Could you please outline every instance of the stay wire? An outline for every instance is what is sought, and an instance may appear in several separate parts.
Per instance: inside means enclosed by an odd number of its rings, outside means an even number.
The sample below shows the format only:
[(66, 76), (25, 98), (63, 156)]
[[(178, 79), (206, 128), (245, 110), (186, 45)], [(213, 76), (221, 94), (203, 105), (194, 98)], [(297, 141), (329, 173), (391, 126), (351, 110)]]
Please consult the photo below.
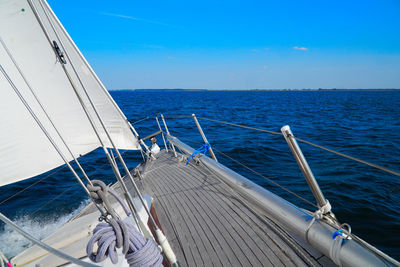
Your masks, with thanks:
[(148, 116), (147, 116), (143, 118), (133, 122), (134, 121), (128, 120), (131, 125), (134, 125), (147, 120), (151, 118)]
[[(231, 157), (220, 150), (215, 148), (215, 146), (212, 146), (213, 149), (225, 157), (236, 163), (245, 168), (249, 170), (258, 176), (265, 179), (273, 184), (277, 186), (296, 197), (313, 206), (314, 207), (318, 208), (318, 206), (310, 201), (297, 194), (289, 189), (281, 185), (270, 178), (260, 173), (244, 164), (237, 160)], [(202, 143), (194, 141), (190, 139), (184, 138), (180, 138), (180, 139), (196, 143), (202, 144)]]
[[(136, 214), (136, 209), (131, 196), (122, 178), (119, 174), (118, 167), (114, 164), (108, 151), (105, 146), (105, 144), (100, 136), (99, 130), (96, 126), (94, 121), (77, 87), (65, 65), (62, 61), (60, 63), (63, 70), (85, 113), (94, 131), (115, 174), (116, 178), (120, 183), (123, 189), (131, 208), (132, 214)], [(70, 65), (80, 84), (83, 91), (87, 98), (97, 119), (105, 133), (112, 146), (115, 150), (124, 168), (128, 175), (131, 173), (127, 169), (123, 160), (111, 137), (107, 129), (104, 124), (103, 120), (99, 114), (97, 109), (94, 104), (86, 89), (84, 84), (77, 71), (73, 64)], [(46, 4), (46, 8), (42, 5), (42, 1), (38, 1), (40, 5), (43, 10), (44, 14), (48, 21), (65, 55), (69, 62), (72, 62), (61, 40), (59, 35), (56, 30), (50, 17), (51, 15), (48, 14), (50, 7)], [(41, 25), (42, 29), (46, 36), (51, 46), (53, 46), (48, 33), (46, 29), (42, 23), (36, 10), (35, 10), (38, 20)], [(144, 206), (144, 201), (142, 201)]]
[(222, 121), (211, 119), (210, 119), (203, 117), (198, 117), (196, 118), (201, 119), (218, 123), (223, 124), (229, 125), (242, 128), (259, 131), (268, 133), (278, 135), (283, 135), (282, 133), (268, 130), (254, 127), (243, 125), (232, 123)]
[(0, 36), (0, 41), (5, 50), (6, 50), (7, 54), (11, 60), (18, 71), (20, 75), (29, 89), (38, 104), (48, 120), (51, 124), (54, 129), (67, 150), (77, 165), (87, 181), (91, 183), (90, 179), (89, 178), (77, 159), (66, 142), (64, 138), (52, 119), (44, 107), (42, 103), (39, 99), (35, 91), (28, 80), (23, 72), (12, 55), (11, 52), (6, 45), (1, 37)]
[[(56, 197), (48, 201), (38, 208), (28, 215), (31, 216), (36, 213), (44, 207), (48, 205), (53, 202), (66, 193), (73, 188), (77, 186), (77, 184), (75, 184), (69, 187), (64, 191)], [(93, 171), (95, 172), (90, 173), (91, 177), (99, 172), (99, 169), (97, 169)], [(121, 153), (122, 155), (128, 152), (129, 151), (125, 151)], [(106, 164), (101, 164), (104, 165), (108, 165), (108, 163), (104, 163)], [(118, 157), (116, 156), (115, 155), (114, 160)]]
[[(63, 170), (68, 166), (66, 165), (65, 165), (60, 168), (59, 169), (52, 172), (47, 175), (39, 180), (33, 183), (19, 191), (12, 195), (6, 199), (0, 202), (0, 206), (1, 205), (9, 201), (18, 195), (22, 193), (28, 189), (43, 181), (49, 177)], [(99, 170), (97, 168), (94, 172), (90, 173), (90, 175), (94, 175), (94, 174), (98, 173)], [(125, 151), (121, 153), (122, 155), (128, 152), (129, 151)], [(104, 164), (102, 165), (108, 165), (108, 163)], [(116, 157), (113, 158), (116, 159)], [(51, 202), (50, 200), (49, 202)]]
[(338, 155), (344, 157), (358, 162), (375, 168), (392, 174), (398, 176), (400, 176), (400, 172), (389, 169), (379, 165), (374, 164), (369, 162), (352, 156), (336, 151), (320, 145), (310, 142), (300, 138), (294, 137), (297, 141), (319, 148)]
[[(296, 197), (317, 208), (318, 208), (318, 206), (306, 199), (295, 193), (269, 178), (263, 175), (242, 163), (234, 159), (221, 151), (217, 149), (213, 146), (213, 149), (217, 152), (229, 159), (254, 173), (286, 191)], [(351, 233), (348, 234), (354, 239), (354, 240), (367, 249), (373, 253), (379, 258), (380, 258), (385, 265), (388, 266), (386, 262), (387, 261), (395, 265), (399, 263), (395, 260), (394, 260), (370, 245), (366, 242), (357, 236)], [(180, 139), (188, 141), (195, 143), (201, 144), (201, 142), (197, 142), (193, 140), (185, 138), (180, 138)], [(339, 230), (339, 228), (334, 224), (328, 222), (330, 221), (326, 221), (330, 226), (334, 228)]]
[(65, 164), (64, 166), (57, 170), (47, 175), (39, 180), (24, 188), (16, 193), (12, 195), (6, 199), (0, 202), (0, 206), (1, 205), (15, 197), (28, 189), (41, 182), (47, 178), (59, 172), (67, 167)]
[(45, 203), (28, 215), (28, 216), (32, 218), (34, 214), (35, 214), (39, 211), (53, 202), (61, 197), (74, 188), (78, 187), (80, 185), (78, 184), (73, 184), (73, 185), (69, 187), (64, 191), (58, 195), (56, 197)]
[(277, 186), (296, 197), (311, 205), (316, 208), (318, 208), (318, 206), (310, 201), (295, 193), (289, 189), (281, 185), (270, 178), (267, 177), (253, 169), (244, 164), (237, 160), (231, 157), (219, 150), (214, 147), (213, 148), (213, 149), (222, 155), (236, 163), (245, 168), (249, 170), (260, 177), (264, 178), (265, 179), (271, 183)]
[[(293, 136), (293, 138), (300, 142), (313, 146), (332, 153), (352, 160), (372, 167), (397, 176), (400, 176), (400, 172), (399, 171), (395, 171), (384, 167), (364, 160), (348, 155), (326, 147), (313, 143), (300, 138), (296, 137)], [(200, 119), (214, 122), (233, 126), (247, 129), (259, 131), (273, 134), (278, 135), (283, 135), (282, 133), (268, 130), (259, 128), (242, 125), (238, 124), (221, 121), (202, 117), (198, 117), (198, 119)]]
[[(387, 255), (371, 245), (359, 237), (354, 234), (350, 232), (346, 231), (345, 233), (349, 235), (353, 240), (371, 252), (376, 256), (383, 262), (385, 266), (400, 266), (400, 263), (396, 260)], [(329, 220), (325, 220), (324, 222), (333, 228), (337, 230), (342, 230), (344, 229), (335, 224), (330, 222)], [(388, 265), (387, 262), (388, 262), (394, 265)]]
[(176, 115), (178, 116), (167, 116), (163, 117), (166, 119), (170, 119), (185, 118), (194, 118), (191, 116), (186, 116), (182, 115), (184, 116)]

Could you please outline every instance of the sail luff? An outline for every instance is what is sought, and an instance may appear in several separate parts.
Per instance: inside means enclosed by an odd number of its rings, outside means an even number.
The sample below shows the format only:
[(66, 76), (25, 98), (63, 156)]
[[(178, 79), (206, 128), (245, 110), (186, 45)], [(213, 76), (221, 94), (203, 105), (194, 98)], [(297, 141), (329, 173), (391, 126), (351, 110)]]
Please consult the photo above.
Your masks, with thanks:
[[(0, 35), (4, 41), (4, 45), (0, 46), (0, 62), (11, 80), (32, 109), (49, 134), (66, 158), (67, 162), (86, 154), (101, 146), (65, 74), (53, 48), (51, 41), (56, 39), (51, 31), (48, 21), (44, 18), (43, 22), (38, 20), (31, 5), (39, 6), (36, 1), (18, 0), (2, 0), (0, 4)], [(4, 130), (0, 134), (0, 168), (2, 172), (0, 179), (0, 186), (32, 177), (50, 170), (65, 163), (56, 152), (15, 94), (5, 78), (1, 75), (0, 80), (1, 95), (0, 100), (0, 124)], [(71, 65), (78, 69), (76, 75), (71, 78), (76, 84), (78, 79), (82, 79), (102, 117), (105, 121), (106, 126), (119, 149), (138, 149), (138, 143), (131, 131), (125, 117), (106, 90), (101, 86), (77, 49), (69, 43), (61, 29), (55, 29), (63, 35), (61, 43), (68, 43), (66, 49), (69, 55), (73, 55), (71, 62), (66, 66), (72, 75)], [(105, 133), (101, 132), (102, 139), (106, 140)], [(47, 37), (42, 28), (49, 30)], [(43, 12), (39, 10), (40, 14), (43, 18)]]
[[(88, 106), (86, 106), (83, 100), (82, 96), (77, 89), (77, 88), (68, 71), (65, 66), (66, 63), (60, 62), (61, 65), (81, 105), (95, 133), (98, 139), (106, 154), (108, 154), (103, 141), (100, 135), (92, 117), (88, 110)], [(112, 142), (107, 131), (107, 129), (101, 119), (97, 111), (97, 110), (85, 88), (85, 86), (80, 78), (78, 73), (75, 68), (73, 64), (70, 65), (79, 82), (95, 114), (110, 141)], [(65, 49), (63, 44), (54, 26), (47, 13), (47, 10), (43, 6), (41, 0), (39, 0), (39, 3), (44, 12), (44, 13), (52, 28), (58, 41), (60, 42), (60, 45), (64, 52), (69, 62), (72, 63), (72, 61)], [(39, 21), (41, 17), (37, 14)], [(43, 29), (47, 37), (48, 35), (44, 29)], [(77, 48), (78, 47), (74, 46), (78, 52)], [(50, 39), (48, 38), (49, 42), (51, 43)]]
[[(51, 124), (51, 125), (56, 132), (58, 136), (61, 140), (63, 144), (68, 151), (70, 155), (81, 171), (85, 178), (90, 184), (91, 182), (83, 168), (77, 159), (74, 155), (70, 148), (55, 125), (49, 114), (46, 111), (29, 82), (12, 55), (5, 44), (3, 40), (0, 35), (0, 40), (1, 44), (4, 48), (9, 57), (12, 61), (21, 76), (34, 97), (36, 101), (39, 105), (44, 114)], [(60, 154), (64, 161), (68, 166), (78, 181), (83, 187), (86, 192), (88, 193), (88, 192), (82, 181), (79, 176), (75, 171), (69, 164), (65, 157), (64, 156)], [(60, 150), (56, 148), (58, 153), (60, 153)], [(54, 142), (51, 143), (54, 145)], [(44, 133), (47, 135), (49, 134)]]
[[(63, 49), (63, 51), (69, 60), (70, 64), (62, 67), (66, 69), (67, 72), (72, 69), (71, 78), (72, 76), (71, 84), (74, 80), (76, 85), (80, 86), (76, 87), (81, 96), (86, 95), (85, 104), (89, 109), (89, 111), (92, 115), (92, 119), (97, 117), (95, 109), (99, 110), (102, 118), (106, 125), (106, 129), (102, 130), (102, 123), (100, 120), (96, 120), (96, 128), (100, 129), (100, 133), (103, 141), (107, 147), (112, 147), (107, 137), (106, 131), (109, 131), (116, 141), (116, 135), (112, 135), (115, 121), (122, 121), (125, 127), (120, 127), (120, 129), (124, 129), (122, 133), (124, 135), (135, 140), (135, 148), (140, 150), (140, 146), (137, 143), (137, 139), (132, 134), (129, 122), (128, 121), (123, 113), (103, 85), (73, 41), (54, 13), (45, 1), (46, 7), (42, 5), (43, 1), (39, 0), (40, 7), (36, 10), (44, 14), (46, 20), (53, 32), (60, 45)], [(97, 107), (106, 105), (111, 105), (114, 107), (103, 111)], [(125, 149), (124, 145), (116, 143), (118, 148)], [(77, 71), (75, 65), (79, 65), (82, 67)], [(91, 107), (92, 102), (96, 103), (94, 107)], [(97, 87), (96, 91), (92, 90)], [(129, 128), (129, 132), (125, 130)], [(133, 131), (136, 136), (138, 135)]]
[(69, 42), (76, 50), (79, 56), (95, 79), (100, 87), (102, 88), (105, 94), (127, 124), (127, 126), (134, 129), (133, 127), (129, 122), (125, 115), (113, 99), (104, 85), (91, 66), (83, 55), (62, 24), (46, 0), (42, 0), (42, 1), (45, 5), (47, 9), (53, 17), (58, 25), (61, 29), (67, 38)]

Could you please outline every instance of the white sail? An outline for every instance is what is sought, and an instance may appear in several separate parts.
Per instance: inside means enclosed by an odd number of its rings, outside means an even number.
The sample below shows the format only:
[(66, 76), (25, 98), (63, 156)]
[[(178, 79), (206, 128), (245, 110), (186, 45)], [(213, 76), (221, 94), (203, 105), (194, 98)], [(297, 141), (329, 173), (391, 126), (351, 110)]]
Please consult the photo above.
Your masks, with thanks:
[[(0, 36), (4, 43), (0, 45), (0, 63), (6, 74), (0, 73), (0, 170), (0, 185), (8, 184), (40, 174), (63, 164), (64, 162), (14, 91), (12, 85), (16, 87), (46, 130), (68, 160), (73, 159), (39, 104), (38, 99), (76, 158), (99, 147), (100, 143), (71, 85), (71, 80), (84, 101), (105, 145), (111, 147), (110, 143), (95, 114), (85, 94), (84, 87), (92, 100), (115, 144), (120, 149), (138, 149), (138, 143), (131, 131), (125, 117), (68, 36), (46, 4), (35, 0), (31, 2), (24, 0), (0, 0)], [(62, 51), (67, 62), (64, 70), (53, 48), (52, 41), (56, 41)], [(31, 90), (36, 94), (36, 99)]]

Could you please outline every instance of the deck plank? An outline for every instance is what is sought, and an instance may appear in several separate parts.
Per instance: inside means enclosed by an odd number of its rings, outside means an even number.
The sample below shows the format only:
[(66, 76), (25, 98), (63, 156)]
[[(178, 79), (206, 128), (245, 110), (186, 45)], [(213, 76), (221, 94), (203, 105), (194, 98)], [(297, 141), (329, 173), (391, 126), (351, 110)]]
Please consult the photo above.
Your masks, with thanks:
[[(235, 254), (231, 251), (224, 251), (221, 246), (220, 242), (223, 242), (222, 246), (225, 247), (229, 244), (225, 239), (224, 234), (229, 236), (228, 232), (221, 233), (221, 229), (217, 228), (213, 220), (213, 216), (208, 213), (209, 212), (208, 207), (196, 193), (195, 189), (194, 192), (189, 191), (188, 197), (185, 199), (191, 204), (192, 208), (197, 207), (192, 213), (202, 214), (202, 218), (197, 218), (203, 220), (204, 224), (205, 232), (208, 233), (208, 238), (212, 244), (215, 250), (218, 254), (220, 259), (220, 263), (227, 264), (229, 263), (233, 265), (239, 265), (238, 254)], [(234, 240), (228, 240), (231, 242)], [(241, 263), (244, 264), (244, 262)]]
[[(263, 246), (263, 241), (251, 226), (255, 225), (248, 222), (244, 221), (241, 216), (236, 216), (232, 215), (232, 211), (236, 212), (228, 205), (234, 200), (230, 199), (227, 200), (225, 195), (220, 194), (222, 190), (211, 191), (206, 189), (203, 195), (205, 199), (203, 200), (212, 203), (220, 203), (220, 205), (211, 206), (210, 208), (221, 225), (224, 225), (228, 232), (235, 232), (239, 234), (234, 237), (239, 238), (239, 241), (246, 250), (245, 251), (246, 257), (250, 259), (252, 265), (259, 265), (264, 262), (276, 266), (283, 266), (282, 262), (274, 255), (269, 246)], [(213, 184), (208, 188), (213, 188), (220, 187), (219, 184)], [(259, 261), (253, 261), (253, 259), (257, 259)], [(262, 243), (260, 246), (256, 243)]]
[[(174, 232), (178, 237), (181, 241), (181, 248), (173, 247), (171, 248), (175, 251), (176, 250), (182, 249), (184, 254), (187, 255), (187, 262), (189, 266), (201, 264), (201, 260), (200, 258), (198, 249), (190, 245), (195, 243), (193, 237), (190, 233), (187, 223), (186, 216), (181, 214), (171, 196), (159, 192), (158, 184), (152, 184), (153, 188), (156, 190), (152, 196), (156, 198), (155, 203), (159, 202), (163, 202), (164, 205), (166, 205), (168, 211), (169, 217), (159, 217), (160, 222), (163, 226), (167, 219), (171, 220), (170, 222), (174, 224), (178, 230), (177, 232)], [(173, 233), (166, 232), (167, 240), (171, 239), (171, 234)], [(157, 215), (159, 211), (156, 209)], [(180, 258), (179, 260), (181, 263), (182, 261)]]
[[(224, 202), (220, 199), (213, 199), (209, 198), (208, 190), (202, 190), (200, 193), (199, 190), (195, 190), (196, 194), (196, 199), (198, 199), (198, 204), (201, 207), (205, 207), (207, 208), (204, 212), (213, 219), (211, 222), (212, 225), (219, 224), (219, 231), (223, 231), (223, 237), (228, 236), (233, 242), (228, 241), (227, 243), (233, 248), (235, 248), (234, 255), (241, 257), (245, 257), (249, 262), (242, 262), (241, 265), (247, 264), (256, 265), (260, 265), (262, 261), (259, 260), (254, 253), (255, 247), (250, 246), (248, 245), (254, 243), (244, 230), (243, 227), (236, 223), (235, 219), (225, 210), (224, 206), (226, 206)], [(189, 179), (184, 182), (190, 184)], [(268, 258), (264, 258), (265, 261), (268, 262)], [(249, 228), (245, 230), (251, 231), (251, 229)], [(232, 234), (236, 232), (240, 235)], [(215, 205), (215, 203), (219, 203), (219, 205)], [(257, 255), (261, 255), (262, 251)]]
[(216, 175), (201, 165), (192, 164), (186, 165), (164, 150), (157, 155), (157, 159), (143, 167), (141, 186), (142, 192), (152, 195), (154, 199), (154, 206), (163, 229), (182, 266), (293, 266), (320, 265), (317, 261), (299, 245), (297, 249), (293, 249), (293, 244), (297, 244), (294, 239), (288, 244), (287, 240), (274, 229), (274, 223), (256, 213), (242, 197), (234, 192), (230, 187), (220, 181)]

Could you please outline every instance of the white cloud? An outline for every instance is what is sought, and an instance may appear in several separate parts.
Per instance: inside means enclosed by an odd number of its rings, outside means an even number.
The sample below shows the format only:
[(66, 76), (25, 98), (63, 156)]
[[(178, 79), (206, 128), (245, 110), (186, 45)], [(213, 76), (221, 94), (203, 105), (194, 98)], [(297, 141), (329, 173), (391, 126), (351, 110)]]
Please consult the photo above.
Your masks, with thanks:
[(305, 47), (301, 47), (295, 46), (292, 48), (295, 50), (300, 50), (305, 51), (309, 49)]
[(160, 49), (164, 49), (165, 47), (160, 45), (148, 44), (147, 44), (142, 45), (149, 48)]
[(126, 19), (143, 22), (153, 24), (161, 25), (166, 26), (171, 26), (168, 24), (156, 21), (139, 18), (131, 16), (121, 14), (109, 13), (103, 12), (98, 13), (101, 15), (115, 17)]

